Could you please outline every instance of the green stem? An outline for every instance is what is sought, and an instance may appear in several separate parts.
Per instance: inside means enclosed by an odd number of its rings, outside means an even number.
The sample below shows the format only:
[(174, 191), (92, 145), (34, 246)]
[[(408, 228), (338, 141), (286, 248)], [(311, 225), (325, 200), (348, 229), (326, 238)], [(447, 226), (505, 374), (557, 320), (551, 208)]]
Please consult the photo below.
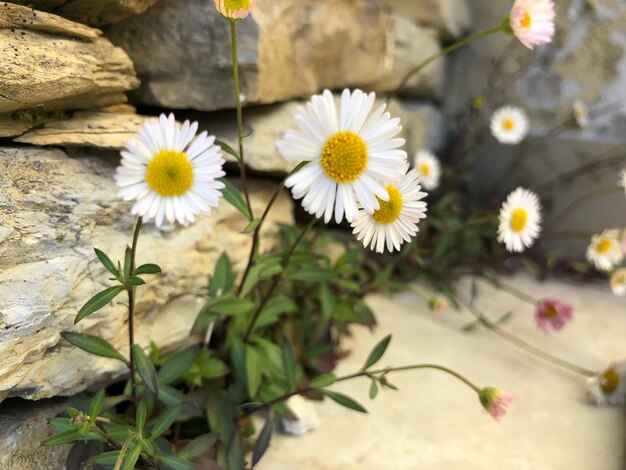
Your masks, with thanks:
[(464, 301), (457, 295), (456, 297), (460, 304), (464, 306), (478, 321), (481, 324), (490, 331), (505, 340), (515, 345), (519, 348), (547, 362), (587, 378), (594, 377), (598, 374), (594, 372), (554, 356), (522, 340), (488, 320), (476, 307), (473, 303)]
[(609, 188), (604, 188), (587, 194), (575, 200), (558, 214), (552, 220), (547, 226), (553, 226), (578, 208), (596, 199), (602, 198), (615, 193), (623, 193), (625, 189), (618, 187), (611, 187)]
[(243, 342), (248, 342), (249, 339), (253, 331), (255, 325), (263, 309), (271, 298), (275, 290), (281, 281), (288, 266), (289, 261), (295, 250), (306, 234), (316, 223), (317, 219), (313, 218), (303, 229), (298, 237), (284, 258), (282, 264), (283, 269), (275, 277), (270, 287), (263, 297), (256, 309), (243, 337)]
[(244, 155), (243, 134), (243, 115), (240, 94), (238, 58), (237, 37), (236, 21), (231, 19), (230, 24), (231, 36), (233, 77), (238, 129), (239, 159), (239, 166), (243, 190), (251, 220), (254, 219), (247, 181)]
[[(382, 369), (371, 371), (361, 371), (338, 378), (335, 383), (362, 377), (368, 377), (373, 378), (373, 376), (378, 374), (385, 375), (389, 373), (422, 369), (432, 369), (441, 371), (454, 377), (469, 387), (478, 394), (481, 388), (459, 373), (447, 367), (435, 364), (414, 364), (414, 365), (395, 367), (389, 367)], [(245, 412), (242, 417), (246, 417), (259, 411), (266, 409), (283, 402), (296, 395), (302, 395), (318, 389), (313, 387), (304, 387), (288, 393), (261, 404)]]
[(480, 32), (458, 41), (445, 48), (421, 62), (407, 73), (398, 86), (393, 92), (391, 96), (397, 95), (413, 76), (418, 73), (424, 68), (437, 59), (465, 46), (475, 41), (503, 31), (502, 25), (485, 31)]
[[(134, 322), (135, 300), (135, 286), (127, 286), (128, 302), (128, 319), (130, 359), (129, 365), (132, 388), (132, 393), (133, 403), (136, 403), (136, 389), (137, 387), (135, 373), (135, 361), (133, 349), (134, 343)], [(139, 217), (136, 224), (134, 232), (131, 250), (131, 256), (129, 273), (132, 276), (135, 270), (135, 259), (139, 235), (142, 224), (142, 218)]]
[(537, 299), (510, 285), (504, 284), (499, 281), (491, 281), (492, 284), (497, 288), (504, 291), (517, 298), (535, 307), (540, 301)]

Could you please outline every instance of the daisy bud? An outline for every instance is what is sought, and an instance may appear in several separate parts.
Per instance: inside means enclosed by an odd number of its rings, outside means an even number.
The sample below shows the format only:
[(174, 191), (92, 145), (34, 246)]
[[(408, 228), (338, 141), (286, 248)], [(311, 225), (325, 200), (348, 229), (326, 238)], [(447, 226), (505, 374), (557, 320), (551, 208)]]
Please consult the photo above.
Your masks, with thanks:
[(545, 332), (548, 332), (550, 328), (557, 332), (563, 328), (567, 322), (572, 320), (573, 312), (573, 306), (555, 299), (544, 299), (537, 304), (535, 314), (535, 318), (538, 328)]
[(508, 25), (505, 24), (506, 30), (509, 26), (512, 32), (527, 48), (532, 49), (536, 46), (551, 43), (555, 32), (555, 7), (552, 0), (516, 0), (510, 13), (508, 19)]
[(511, 404), (514, 399), (514, 394), (491, 387), (485, 387), (479, 391), (479, 398), (480, 402), (487, 412), (498, 422), (507, 412), (507, 407)]
[(610, 283), (611, 289), (614, 295), (618, 296), (622, 296), (626, 295), (626, 268), (622, 268), (615, 270), (612, 274), (610, 279)]
[(246, 18), (251, 12), (257, 0), (214, 0), (215, 6), (217, 10), (221, 15), (230, 20), (241, 20)]
[(430, 310), (434, 313), (438, 314), (449, 307), (449, 303), (444, 297), (438, 296), (434, 296), (429, 299), (428, 304)]
[(591, 398), (597, 405), (621, 405), (626, 404), (626, 361), (621, 361), (612, 364), (604, 371), (597, 376), (589, 380)]

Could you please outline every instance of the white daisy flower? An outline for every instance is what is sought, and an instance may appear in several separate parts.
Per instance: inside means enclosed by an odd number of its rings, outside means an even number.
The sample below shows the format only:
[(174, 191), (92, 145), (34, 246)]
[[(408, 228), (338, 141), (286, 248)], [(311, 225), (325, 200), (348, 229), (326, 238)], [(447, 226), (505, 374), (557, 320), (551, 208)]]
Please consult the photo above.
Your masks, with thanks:
[(619, 241), (620, 231), (615, 228), (610, 230), (606, 230), (600, 234), (593, 235), (589, 246), (586, 253), (588, 261), (594, 264), (597, 269), (601, 271), (609, 271), (622, 262), (624, 255), (622, 248)]
[(573, 109), (574, 115), (576, 122), (581, 129), (585, 129), (589, 127), (590, 121), (589, 109), (585, 103), (581, 99), (576, 99), (573, 104)]
[(589, 380), (590, 390), (590, 395), (594, 402), (599, 405), (622, 405), (626, 404), (626, 361), (620, 361), (612, 364), (603, 372), (596, 377)]
[(414, 159), (413, 166), (419, 174), (421, 183), (425, 189), (431, 191), (437, 189), (440, 183), (441, 173), (441, 166), (437, 157), (432, 153), (426, 150), (421, 150), (416, 153)]
[(420, 190), (420, 178), (417, 170), (411, 170), (395, 184), (386, 187), (389, 196), (388, 201), (379, 200), (380, 208), (371, 215), (361, 209), (356, 219), (352, 224), (353, 233), (357, 235), (357, 239), (362, 241), (364, 246), (382, 254), (386, 245), (388, 251), (400, 250), (401, 245), (405, 242), (409, 242), (419, 231), (418, 222), (426, 217), (426, 203), (421, 200), (428, 195)]
[(504, 106), (495, 111), (492, 117), (490, 126), (492, 134), (500, 143), (508, 145), (515, 145), (521, 143), (527, 136), (529, 128), (527, 116), (524, 111), (520, 108), (512, 106)]
[(498, 241), (505, 244), (508, 251), (513, 252), (521, 252), (532, 246), (539, 235), (541, 231), (541, 205), (538, 196), (532, 192), (522, 188), (518, 188), (510, 194), (502, 206), (499, 217)]
[(555, 9), (553, 0), (516, 0), (513, 6), (509, 16), (510, 25), (514, 35), (528, 48), (532, 50), (535, 46), (551, 43), (555, 32)]
[(214, 145), (215, 137), (203, 132), (196, 136), (198, 124), (186, 121), (182, 126), (175, 121), (173, 113), (167, 117), (163, 114), (157, 119), (152, 119), (143, 125), (136, 136), (125, 144), (126, 150), (121, 152), (122, 158), (121, 165), (117, 168), (115, 179), (119, 188), (118, 195), (125, 200), (137, 200), (132, 209), (132, 213), (147, 220), (154, 218), (157, 226), (161, 226), (166, 219), (170, 224), (176, 222), (186, 226), (200, 213), (210, 214), (210, 208), (217, 206), (224, 185), (215, 179), (226, 175), (222, 169), (224, 161), (220, 147)]
[(295, 199), (303, 198), (302, 203), (305, 210), (328, 223), (333, 215), (337, 224), (345, 218), (351, 223), (358, 215), (357, 201), (369, 215), (379, 208), (379, 199), (385, 201), (390, 199), (384, 185), (403, 176), (407, 155), (400, 147), (405, 143), (404, 139), (394, 138), (401, 130), (400, 119), (391, 119), (384, 104), (371, 113), (375, 98), (375, 93), (366, 94), (360, 90), (344, 90), (341, 96), (340, 110), (336, 108), (331, 91), (325, 90), (322, 95), (314, 95), (305, 108), (299, 107), (295, 119), (300, 130), (288, 130), (277, 144), (280, 154), (287, 159), (312, 162), (304, 168), (287, 178), (285, 185), (290, 188)]
[(613, 294), (617, 296), (622, 296), (626, 295), (626, 268), (620, 268), (613, 272), (610, 278), (610, 283), (611, 289)]

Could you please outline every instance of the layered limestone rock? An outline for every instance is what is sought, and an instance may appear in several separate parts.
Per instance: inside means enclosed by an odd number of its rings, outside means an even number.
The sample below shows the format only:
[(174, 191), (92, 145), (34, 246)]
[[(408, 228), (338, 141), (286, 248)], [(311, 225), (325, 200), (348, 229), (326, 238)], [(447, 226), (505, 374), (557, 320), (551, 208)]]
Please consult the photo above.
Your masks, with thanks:
[(138, 14), (142, 13), (155, 4), (157, 0), (13, 0), (14, 3), (32, 7), (44, 11), (52, 11), (56, 14), (79, 22), (97, 26), (101, 26), (119, 22), (132, 15)]
[[(394, 84), (389, 82), (408, 71), (404, 51), (417, 51), (421, 47), (428, 51), (436, 50), (438, 46), (432, 34), (426, 32), (407, 41), (392, 30), (400, 22), (390, 22), (377, 0), (259, 0), (250, 18), (238, 24), (239, 38), (239, 56), (243, 99), (245, 104), (270, 103), (296, 98), (304, 98), (324, 88), (360, 87), (387, 90)], [(231, 56), (229, 25), (215, 10), (212, 2), (201, 0), (162, 0), (142, 15), (131, 18), (110, 28), (107, 33), (113, 42), (126, 50), (134, 61), (143, 85), (134, 96), (144, 104), (182, 109), (213, 110), (233, 107)], [(415, 92), (425, 96), (435, 94), (442, 82), (442, 66), (436, 64), (423, 72), (424, 77), (412, 84)]]
[(442, 36), (447, 39), (458, 38), (466, 32), (470, 23), (470, 18), (467, 0), (383, 0), (390, 10), (409, 19), (411, 19), (421, 24), (426, 24), (437, 29)]
[[(61, 340), (60, 332), (70, 330), (101, 335), (127, 354), (126, 301), (122, 295), (110, 305), (74, 326), (73, 319), (84, 302), (97, 292), (110, 285), (109, 277), (95, 257), (93, 246), (103, 249), (114, 259), (122, 259), (125, 246), (129, 243), (135, 220), (130, 214), (130, 204), (118, 200), (113, 177), (116, 162), (88, 156), (70, 158), (61, 151), (22, 147), (0, 149), (0, 264), (0, 325), (3, 331), (0, 337), (0, 399), (16, 396), (34, 399), (75, 393), (98, 381), (105, 381), (124, 372), (123, 363), (90, 355)], [(138, 341), (145, 345), (151, 340), (168, 349), (187, 340), (209, 275), (222, 251), (226, 251), (239, 272), (247, 259), (250, 236), (240, 233), (246, 224), (244, 218), (223, 200), (211, 217), (202, 217), (189, 227), (160, 230), (149, 224), (143, 229), (139, 242), (138, 263), (157, 262), (162, 268), (164, 274), (147, 278), (149, 284), (138, 289), (137, 320)], [(270, 214), (271, 222), (262, 231), (262, 249), (270, 249), (276, 241), (277, 228), (274, 222), (289, 223), (292, 219), (292, 203), (285, 195)], [(274, 189), (273, 185), (254, 183), (252, 201), (259, 212)]]
[(139, 84), (131, 61), (123, 50), (112, 45), (99, 30), (82, 25), (51, 14), (37, 11), (23, 6), (0, 2), (0, 40), (1, 44), (0, 67), (2, 74), (0, 85), (0, 136), (16, 135), (52, 117), (57, 117), (65, 110), (96, 108), (126, 102), (125, 92), (136, 88)]

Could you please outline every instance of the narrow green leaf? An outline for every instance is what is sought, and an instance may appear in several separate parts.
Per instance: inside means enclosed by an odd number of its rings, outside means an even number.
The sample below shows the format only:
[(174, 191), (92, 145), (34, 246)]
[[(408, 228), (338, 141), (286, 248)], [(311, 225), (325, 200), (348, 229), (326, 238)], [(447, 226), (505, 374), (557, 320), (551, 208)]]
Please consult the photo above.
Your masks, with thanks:
[(48, 446), (54, 446), (66, 444), (74, 441), (79, 440), (83, 437), (77, 428), (76, 430), (70, 430), (62, 432), (51, 437), (44, 441), (41, 445)]
[(114, 465), (119, 457), (120, 451), (116, 450), (102, 453), (91, 458), (89, 461), (92, 465)]
[(212, 304), (209, 308), (210, 311), (224, 315), (243, 315), (252, 311), (255, 307), (255, 303), (251, 299), (233, 298), (225, 298), (227, 299), (220, 300)]
[(172, 424), (182, 409), (182, 403), (172, 407), (167, 407), (160, 415), (155, 421), (152, 427), (150, 436), (152, 440), (157, 437), (167, 430)]
[(251, 398), (255, 396), (259, 388), (261, 382), (262, 376), (260, 359), (259, 355), (254, 347), (248, 346), (246, 349), (246, 374), (247, 378), (248, 392)]
[(240, 158), (237, 152), (229, 145), (223, 141), (216, 139), (214, 143), (220, 147), (225, 152), (229, 154), (235, 158), (239, 162)]
[(147, 414), (147, 410), (146, 405), (144, 400), (141, 400), (139, 404), (136, 409), (136, 429), (138, 433), (143, 434), (143, 429), (145, 425)]
[(271, 439), (274, 426), (273, 413), (271, 409), (270, 409), (265, 423), (254, 445), (253, 449), (253, 453), (251, 467), (254, 467), (261, 459), (269, 447)]
[(119, 470), (121, 469), (127, 454), (130, 446), (136, 438), (136, 434), (130, 434), (126, 439), (121, 449), (117, 459), (115, 463), (114, 470)]
[(340, 405), (358, 412), (367, 413), (367, 410), (361, 405), (353, 399), (341, 393), (324, 390), (324, 394), (334, 401)]
[(159, 468), (166, 470), (195, 470), (196, 468), (193, 464), (187, 461), (182, 458), (177, 456), (167, 455), (161, 455), (157, 456), (157, 461), (161, 464)]
[(290, 343), (286, 340), (283, 344), (282, 349), (282, 359), (283, 367), (288, 386), (289, 389), (293, 389), (296, 384), (296, 376), (297, 362), (292, 348)]
[(92, 297), (92, 298), (85, 303), (78, 313), (74, 321), (75, 324), (84, 318), (100, 309), (109, 303), (118, 295), (125, 290), (124, 286), (114, 286), (108, 288)]
[(158, 274), (162, 272), (160, 267), (158, 265), (154, 264), (144, 264), (135, 269), (133, 275), (136, 276), (144, 274)]
[(94, 396), (91, 401), (89, 409), (89, 416), (92, 422), (95, 423), (95, 420), (101, 412), (104, 403), (105, 393), (105, 389), (101, 388)]
[(291, 298), (283, 295), (279, 295), (271, 299), (263, 309), (255, 325), (255, 330), (274, 323), (280, 315), (297, 311), (298, 307)]
[(168, 385), (176, 381), (186, 373), (194, 362), (199, 349), (198, 344), (182, 351), (173, 354), (158, 371), (158, 382), (162, 385)]
[(131, 277), (127, 277), (125, 281), (127, 285), (136, 286), (145, 284), (145, 281), (139, 277), (135, 276), (129, 276)]
[(246, 449), (244, 444), (242, 441), (240, 434), (236, 432), (233, 436), (231, 440), (227, 455), (228, 461), (228, 469), (234, 470), (243, 469), (245, 468), (245, 457)]
[(253, 220), (243, 229), (242, 233), (247, 234), (253, 233), (261, 223), (262, 220), (259, 218), (257, 218)]
[(391, 335), (388, 335), (379, 342), (373, 349), (370, 353), (362, 369), (362, 370), (366, 370), (375, 364), (381, 359), (385, 352), (389, 344), (391, 339)]
[(146, 386), (157, 396), (159, 395), (159, 391), (157, 375), (154, 366), (140, 345), (136, 344), (133, 346), (133, 350), (137, 371), (143, 380)]
[(140, 443), (135, 443), (128, 451), (127, 456), (122, 467), (122, 470), (133, 470), (140, 456), (142, 449)]
[(127, 246), (125, 251), (124, 266), (124, 277), (126, 278), (130, 276), (130, 271), (132, 256), (132, 250), (130, 246)]
[(319, 293), (320, 297), (320, 301), (322, 309), (322, 313), (326, 319), (330, 319), (333, 315), (335, 307), (335, 297), (332, 292), (330, 288), (325, 282), (320, 285), (320, 291)]
[(222, 190), (222, 193), (225, 200), (238, 210), (249, 220), (251, 220), (249, 209), (243, 196), (240, 191), (233, 186), (226, 178), (220, 178), (218, 181), (222, 182), (225, 186)]
[(327, 373), (329, 374), (324, 374), (314, 378), (309, 382), (309, 387), (314, 388), (322, 388), (327, 387), (335, 383), (337, 379), (336, 375), (331, 373)]
[(119, 352), (107, 341), (101, 338), (94, 336), (80, 333), (68, 332), (62, 332), (61, 336), (74, 345), (94, 355), (116, 359), (126, 363), (128, 362), (124, 356)]
[(216, 265), (214, 274), (209, 284), (209, 290), (212, 297), (215, 297), (227, 294), (232, 290), (236, 276), (232, 268), (232, 265), (228, 256), (224, 251), (222, 253)]
[(174, 388), (163, 384), (159, 389), (159, 400), (167, 406), (172, 407), (182, 404), (183, 406), (183, 411), (193, 416), (202, 416), (203, 413), (201, 408), (189, 396)]
[(377, 383), (375, 379), (372, 379), (369, 391), (369, 397), (370, 399), (374, 399), (377, 395), (378, 391), (378, 387)]
[(68, 418), (57, 417), (49, 419), (49, 423), (58, 431), (62, 432), (70, 430), (74, 430), (78, 427)]
[(117, 278), (119, 276), (119, 272), (116, 267), (112, 260), (102, 251), (96, 248), (94, 248), (95, 253), (103, 266)]
[(218, 442), (219, 436), (217, 433), (210, 433), (201, 435), (195, 438), (184, 447), (178, 454), (178, 456), (187, 459), (194, 459), (208, 452)]
[(336, 276), (336, 272), (330, 269), (323, 268), (312, 266), (308, 267), (303, 267), (296, 270), (290, 273), (290, 278), (294, 280), (302, 281), (307, 282), (319, 282), (333, 280)]
[(155, 452), (154, 446), (153, 446), (152, 442), (143, 437), (140, 437), (139, 442), (143, 450), (149, 455), (153, 456)]

